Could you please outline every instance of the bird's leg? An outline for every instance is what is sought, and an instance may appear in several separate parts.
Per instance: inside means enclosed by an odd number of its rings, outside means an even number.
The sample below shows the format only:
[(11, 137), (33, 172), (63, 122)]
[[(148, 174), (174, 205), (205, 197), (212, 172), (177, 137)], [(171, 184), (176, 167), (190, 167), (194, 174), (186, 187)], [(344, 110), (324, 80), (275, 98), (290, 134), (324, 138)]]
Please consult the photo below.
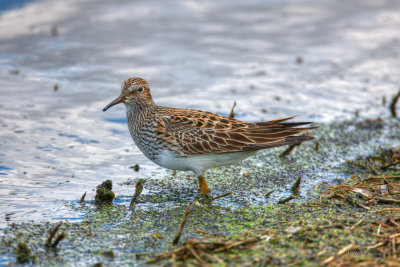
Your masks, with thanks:
[(204, 177), (203, 174), (199, 176), (198, 175), (199, 189), (201, 195), (206, 195), (211, 192), (211, 191), (208, 186)]

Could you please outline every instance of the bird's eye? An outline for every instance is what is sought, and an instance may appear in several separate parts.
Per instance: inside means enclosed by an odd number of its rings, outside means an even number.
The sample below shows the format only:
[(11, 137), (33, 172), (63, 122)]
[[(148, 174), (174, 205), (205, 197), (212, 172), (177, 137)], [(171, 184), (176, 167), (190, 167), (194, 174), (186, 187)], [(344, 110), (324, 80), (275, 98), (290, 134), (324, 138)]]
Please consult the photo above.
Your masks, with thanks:
[(143, 86), (139, 86), (141, 87), (138, 87), (137, 91), (139, 92), (143, 92), (144, 89)]

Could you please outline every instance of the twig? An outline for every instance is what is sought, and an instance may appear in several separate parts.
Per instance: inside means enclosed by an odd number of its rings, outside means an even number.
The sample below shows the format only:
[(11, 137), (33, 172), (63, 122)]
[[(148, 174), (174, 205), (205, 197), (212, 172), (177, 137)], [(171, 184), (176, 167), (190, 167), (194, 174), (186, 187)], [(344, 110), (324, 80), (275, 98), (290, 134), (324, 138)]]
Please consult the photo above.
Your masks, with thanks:
[(380, 210), (376, 211), (376, 213), (379, 213), (389, 211), (400, 211), (400, 208), (387, 208)]
[(337, 258), (335, 257), (339, 257), (344, 254), (348, 252), (357, 248), (357, 246), (353, 244), (349, 244), (337, 252), (335, 256), (331, 256), (326, 259), (322, 262), (323, 265), (327, 265), (328, 264), (334, 260)]
[(56, 223), (55, 227), (50, 231), (49, 236), (46, 242), (46, 246), (51, 246), (51, 243), (54, 236), (58, 230), (62, 223), (63, 222), (59, 222), (57, 223)]
[(153, 258), (147, 261), (146, 264), (155, 263), (161, 260), (171, 258), (173, 264), (177, 260), (183, 260), (191, 256), (195, 258), (200, 264), (204, 264), (204, 260), (201, 258), (207, 258), (207, 261), (217, 261), (221, 260), (217, 256), (208, 254), (206, 253), (215, 253), (225, 251), (229, 251), (233, 248), (239, 248), (237, 247), (253, 244), (260, 241), (261, 238), (256, 237), (252, 237), (246, 240), (238, 241), (219, 241), (221, 240), (213, 241), (187, 240), (181, 247), (165, 252), (158, 254)]
[(389, 198), (375, 197), (375, 199), (381, 202), (386, 203), (400, 203), (400, 200), (392, 199)]
[(343, 248), (337, 252), (337, 255), (340, 256), (350, 251), (355, 249), (356, 247), (357, 249), (357, 246), (353, 244), (349, 244), (349, 245)]
[(383, 225), (379, 224), (377, 231), (377, 235), (379, 235), (381, 230), (381, 226)]
[(176, 264), (176, 255), (177, 254), (173, 253), (171, 258), (172, 266), (174, 267), (178, 266)]
[(392, 252), (395, 256), (396, 254), (396, 249), (395, 248), (396, 244), (396, 240), (394, 237), (392, 240)]
[(232, 107), (231, 111), (228, 117), (232, 119), (234, 119), (235, 116), (234, 109), (236, 106), (236, 101), (234, 101), (234, 103)]
[(286, 156), (290, 154), (293, 149), (301, 144), (302, 143), (295, 143), (297, 144), (290, 145), (278, 156), (281, 157), (281, 158)]
[(138, 179), (135, 186), (135, 192), (130, 203), (130, 207), (132, 208), (136, 202), (143, 189), (144, 180), (142, 179)]
[(270, 198), (268, 197), (276, 190), (272, 190), (266, 193), (266, 199)]
[(56, 248), (59, 242), (63, 240), (66, 236), (67, 235), (66, 232), (62, 232), (60, 235), (59, 234), (53, 244), (51, 244), (51, 248)]
[(302, 177), (299, 177), (295, 183), (292, 187), (292, 189), (291, 190), (293, 195), (297, 196), (299, 195), (301, 180), (302, 182)]
[(210, 200), (213, 201), (215, 200), (229, 195), (233, 193), (232, 192), (228, 192), (228, 193), (215, 197)]
[(394, 161), (388, 164), (381, 166), (380, 169), (385, 170), (389, 168), (397, 165), (400, 164), (400, 161), (394, 160)]
[(323, 265), (327, 265), (328, 264), (334, 260), (335, 260), (335, 256), (331, 256), (329, 257), (322, 262)]
[(383, 241), (385, 242), (381, 242), (374, 245), (368, 246), (367, 245), (367, 249), (375, 249), (388, 243), (386, 242), (388, 241)]
[(376, 224), (383, 227), (389, 229), (387, 228), (392, 228), (390, 226), (384, 223), (376, 221), (373, 221), (372, 224)]
[(187, 220), (188, 216), (190, 213), (192, 207), (190, 204), (186, 209), (186, 210), (182, 218), (182, 220), (180, 224), (179, 229), (173, 241), (173, 244), (176, 245), (179, 241), (181, 235)]
[(354, 203), (359, 206), (365, 209), (366, 210), (370, 210), (370, 208), (362, 204), (355, 201)]
[(290, 195), (290, 196), (284, 199), (278, 201), (277, 203), (280, 204), (284, 204), (291, 200), (296, 198), (296, 196), (292, 195)]
[(66, 232), (62, 232), (62, 233), (58, 235), (53, 243), (52, 242), (53, 237), (54, 237), (62, 223), (63, 222), (58, 222), (52, 230), (51, 230), (48, 238), (45, 245), (48, 249), (49, 248), (55, 249), (60, 241), (64, 239), (66, 236), (67, 235)]
[(247, 244), (254, 243), (260, 241), (260, 239), (256, 237), (251, 237), (251, 238), (241, 241), (235, 242), (229, 245), (213, 250), (213, 252), (218, 252), (231, 249), (232, 248)]
[(278, 204), (284, 204), (293, 199), (296, 199), (298, 197), (300, 189), (300, 186), (302, 179), (300, 176), (293, 185), (291, 189), (292, 193), (293, 194), (284, 199), (278, 201)]
[(188, 249), (193, 256), (198, 260), (200, 264), (205, 264), (205, 263), (201, 258), (196, 252), (193, 248), (192, 246), (188, 246)]
[(392, 238), (390, 239), (395, 238), (396, 238), (400, 236), (400, 233), (395, 233), (397, 234), (390, 235), (389, 238)]
[(85, 200), (86, 192), (83, 192), (85, 193), (81, 196), (80, 203), (83, 204)]
[(320, 144), (317, 140), (315, 143), (315, 151), (319, 151), (319, 148)]
[(364, 220), (364, 218), (360, 220), (350, 228), (352, 230), (361, 224)]
[(370, 176), (372, 177), (368, 177), (364, 179), (364, 181), (368, 181), (378, 179), (378, 180), (385, 179), (400, 179), (400, 176), (386, 176), (388, 177), (384, 176)]
[(350, 203), (355, 204), (367, 210), (370, 210), (370, 208), (366, 206), (362, 205), (362, 204), (347, 197), (339, 193), (334, 193), (332, 197), (338, 197), (342, 198)]
[(400, 97), (400, 90), (397, 94), (397, 95), (394, 96), (390, 105), (390, 110), (393, 117), (395, 118), (397, 117), (396, 110), (396, 104), (398, 101)]

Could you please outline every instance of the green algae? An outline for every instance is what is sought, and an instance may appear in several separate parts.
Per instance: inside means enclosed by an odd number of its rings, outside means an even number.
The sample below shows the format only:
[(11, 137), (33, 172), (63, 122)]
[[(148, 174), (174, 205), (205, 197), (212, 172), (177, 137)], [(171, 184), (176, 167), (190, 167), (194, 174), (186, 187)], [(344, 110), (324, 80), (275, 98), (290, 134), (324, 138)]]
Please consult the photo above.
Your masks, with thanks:
[[(205, 205), (195, 201), (197, 195), (197, 181), (189, 174), (180, 172), (175, 176), (167, 174), (163, 177), (143, 176), (146, 192), (137, 197), (137, 203), (129, 210), (129, 198), (120, 197), (118, 202), (109, 201), (110, 205), (94, 205), (92, 201), (86, 201), (84, 205), (71, 206), (86, 213), (84, 221), (73, 223), (65, 219), (59, 229), (68, 234), (59, 245), (56, 253), (45, 249), (48, 232), (55, 227), (53, 223), (29, 223), (13, 224), (0, 235), (0, 255), (17, 255), (17, 247), (20, 242), (28, 242), (31, 255), (35, 255), (39, 266), (52, 266), (81, 264), (93, 265), (101, 262), (105, 266), (142, 265), (156, 254), (176, 248), (172, 243), (186, 207), (191, 203), (195, 202), (182, 234), (179, 246), (189, 239), (216, 238), (227, 240), (239, 240), (246, 236), (261, 236), (263, 240), (250, 249), (234, 250), (230, 253), (218, 253), (213, 261), (215, 265), (251, 265), (255, 264), (312, 266), (319, 265), (324, 260), (349, 244), (364, 248), (377, 242), (377, 238), (369, 234), (373, 230), (372, 221), (384, 221), (388, 215), (374, 211), (395, 205), (376, 205), (368, 211), (354, 204), (338, 199), (318, 199), (330, 186), (342, 182), (355, 173), (368, 173), (348, 164), (347, 161), (365, 157), (399, 144), (400, 129), (398, 121), (392, 120), (380, 121), (338, 122), (320, 127), (312, 132), (319, 144), (317, 151), (312, 141), (298, 147), (283, 159), (278, 157), (280, 149), (262, 151), (239, 165), (212, 170), (207, 173), (206, 177), (215, 197), (231, 191), (232, 194)], [(289, 195), (292, 186), (301, 176), (302, 180), (299, 193), (300, 198), (285, 204), (276, 204), (277, 200)], [(373, 260), (377, 263), (383, 262), (377, 252), (360, 250), (360, 254), (350, 256), (359, 261)], [(397, 168), (387, 168), (383, 174), (399, 175)], [(123, 186), (134, 186), (138, 180), (128, 180)], [(350, 228), (361, 219), (365, 221), (354, 230)], [(97, 188), (103, 191), (108, 188), (109, 197), (112, 187), (108, 186)], [(196, 264), (194, 259), (186, 259), (185, 264)]]
[(20, 242), (17, 247), (16, 250), (16, 262), (19, 264), (23, 264), (36, 261), (36, 257), (32, 255), (31, 256), (31, 252), (26, 243), (22, 242)]
[(107, 180), (102, 183), (103, 184), (98, 185), (96, 189), (95, 202), (98, 205), (104, 205), (111, 204), (115, 196), (114, 192), (112, 190), (112, 182), (111, 180)]

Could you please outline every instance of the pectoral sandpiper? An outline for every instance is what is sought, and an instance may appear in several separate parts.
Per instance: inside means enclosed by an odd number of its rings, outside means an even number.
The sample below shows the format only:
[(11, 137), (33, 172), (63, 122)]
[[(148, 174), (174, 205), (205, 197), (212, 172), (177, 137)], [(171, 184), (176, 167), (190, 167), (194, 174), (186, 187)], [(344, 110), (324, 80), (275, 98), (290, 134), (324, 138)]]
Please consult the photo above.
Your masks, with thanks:
[(151, 95), (149, 85), (146, 81), (140, 78), (129, 78), (123, 84), (121, 94), (102, 110), (105, 111), (116, 104), (124, 103), (126, 108), (128, 127), (132, 138), (144, 155), (159, 166), (174, 170), (193, 171), (198, 178), (200, 192), (203, 196), (211, 191), (206, 182), (204, 175), (207, 169), (238, 163), (260, 150), (280, 146), (297, 144), (314, 138), (306, 136), (296, 136), (296, 134), (315, 128), (311, 127), (296, 128), (296, 127), (311, 124), (311, 122), (286, 122), (294, 117), (264, 122), (246, 122), (205, 111), (190, 109), (163, 107), (155, 104)]

